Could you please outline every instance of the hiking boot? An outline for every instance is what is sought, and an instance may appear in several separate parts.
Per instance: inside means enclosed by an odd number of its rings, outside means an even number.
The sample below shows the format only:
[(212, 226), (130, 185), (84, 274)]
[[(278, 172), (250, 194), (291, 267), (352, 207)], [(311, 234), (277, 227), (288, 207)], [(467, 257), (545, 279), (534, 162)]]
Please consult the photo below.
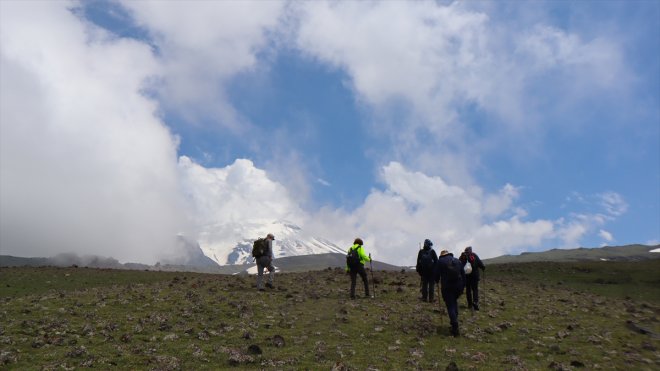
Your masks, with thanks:
[(258, 291), (262, 292), (266, 290), (264, 288), (260, 288), (259, 287)]
[(452, 325), (451, 328), (450, 332), (453, 337), (459, 337), (460, 335), (458, 325)]
[(266, 283), (266, 287), (267, 287), (271, 289), (275, 288), (274, 287), (271, 283)]
[(474, 304), (473, 308), (474, 308), (475, 311), (479, 311), (479, 306), (478, 304)]

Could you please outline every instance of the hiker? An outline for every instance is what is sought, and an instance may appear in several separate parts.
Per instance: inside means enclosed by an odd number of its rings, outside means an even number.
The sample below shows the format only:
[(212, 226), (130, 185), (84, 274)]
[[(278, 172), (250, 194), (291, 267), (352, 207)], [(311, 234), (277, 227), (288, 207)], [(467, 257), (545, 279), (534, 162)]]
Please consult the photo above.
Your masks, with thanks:
[(459, 259), (454, 258), (453, 254), (446, 250), (442, 250), (436, 265), (435, 274), (435, 279), (436, 283), (440, 282), (441, 286), (441, 294), (446, 306), (451, 326), (450, 334), (455, 337), (459, 337), (458, 316), (458, 299), (463, 291), (465, 283), (465, 273), (462, 265)]
[(417, 273), (420, 275), (421, 283), (421, 300), (425, 302), (434, 302), (434, 269), (438, 259), (436, 252), (432, 249), (433, 243), (429, 239), (425, 239), (423, 248), (418, 253), (416, 268)]
[(466, 273), (466, 294), (468, 307), (477, 311), (479, 310), (479, 293), (478, 286), (480, 278), (480, 274), (479, 269), (485, 270), (485, 266), (477, 254), (472, 252), (472, 247), (468, 246), (459, 258), (464, 268), (469, 262), (472, 269), (470, 274)]
[(368, 280), (364, 265), (365, 262), (371, 261), (371, 259), (364, 251), (363, 242), (360, 238), (356, 238), (353, 245), (349, 249), (347, 255), (347, 260), (346, 271), (350, 276), (351, 280), (350, 295), (350, 299), (355, 299), (355, 291), (357, 275), (359, 274), (362, 280), (364, 285), (365, 297), (370, 297)]
[(263, 277), (264, 269), (268, 269), (269, 273), (268, 281), (265, 286), (269, 288), (274, 288), (273, 283), (275, 269), (272, 263), (273, 259), (272, 241), (276, 239), (273, 234), (269, 233), (265, 238), (260, 238), (254, 242), (253, 247), (252, 254), (255, 259), (257, 266), (257, 289), (260, 291), (265, 291), (263, 283)]

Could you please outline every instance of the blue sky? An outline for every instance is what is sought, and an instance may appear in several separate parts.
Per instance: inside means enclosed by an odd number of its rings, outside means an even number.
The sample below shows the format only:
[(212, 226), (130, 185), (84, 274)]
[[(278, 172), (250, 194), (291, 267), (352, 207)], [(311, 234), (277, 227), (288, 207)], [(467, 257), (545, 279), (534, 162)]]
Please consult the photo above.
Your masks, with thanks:
[(5, 1), (1, 4), (1, 207), (2, 251), (19, 255), (48, 255), (65, 250), (115, 256), (121, 260), (151, 262), (171, 244), (168, 237), (181, 232), (205, 245), (232, 244), (242, 225), (287, 220), (302, 226), (305, 233), (347, 246), (356, 235), (365, 239), (367, 249), (390, 263), (408, 263), (419, 242), (429, 237), (438, 248), (458, 252), (470, 244), (484, 257), (555, 248), (593, 247), (635, 243), (656, 244), (660, 239), (660, 38), (660, 5), (657, 1), (417, 2), (43, 1)]

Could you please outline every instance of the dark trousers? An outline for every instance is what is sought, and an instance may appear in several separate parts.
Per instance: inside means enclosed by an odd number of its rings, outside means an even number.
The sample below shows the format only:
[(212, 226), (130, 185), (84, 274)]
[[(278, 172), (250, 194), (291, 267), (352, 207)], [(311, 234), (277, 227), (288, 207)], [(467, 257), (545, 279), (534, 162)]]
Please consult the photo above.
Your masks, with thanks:
[(370, 296), (369, 292), (369, 288), (367, 275), (364, 267), (365, 266), (361, 265), (357, 268), (351, 268), (350, 271), (351, 282), (350, 295), (351, 298), (355, 298), (355, 290), (358, 273), (363, 281), (365, 294), (366, 298)]
[(452, 328), (458, 327), (458, 297), (460, 296), (460, 292), (453, 288), (447, 289), (443, 288), (441, 291), (442, 297), (445, 303)]
[(479, 302), (479, 292), (478, 288), (479, 280), (477, 279), (472, 279), (468, 278), (466, 284), (466, 295), (467, 299), (468, 307), (478, 306)]
[(422, 299), (425, 300), (433, 301), (434, 297), (434, 293), (435, 283), (434, 279), (430, 276), (426, 276), (422, 275), (421, 278), (421, 291)]

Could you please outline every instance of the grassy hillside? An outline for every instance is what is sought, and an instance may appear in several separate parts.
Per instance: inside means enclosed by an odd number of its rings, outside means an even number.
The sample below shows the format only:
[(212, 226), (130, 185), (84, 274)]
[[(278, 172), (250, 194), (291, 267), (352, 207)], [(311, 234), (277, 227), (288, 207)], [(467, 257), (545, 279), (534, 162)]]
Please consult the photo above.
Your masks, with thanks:
[(614, 246), (607, 246), (599, 248), (556, 249), (540, 252), (526, 252), (519, 255), (506, 255), (494, 258), (483, 260), (491, 264), (538, 262), (545, 262), (549, 261), (560, 262), (604, 261), (636, 261), (660, 258), (660, 253), (652, 253), (649, 251), (660, 248), (660, 245), (651, 246), (635, 244), (636, 245)]
[(483, 285), (482, 311), (473, 313), (464, 309), (465, 297), (460, 297), (462, 337), (454, 338), (448, 335), (448, 321), (439, 304), (418, 302), (419, 279), (414, 272), (376, 271), (376, 299), (347, 300), (349, 279), (341, 269), (278, 274), (275, 290), (256, 292), (253, 277), (188, 273), (106, 270), (75, 268), (2, 268), (0, 277), (0, 368), (23, 370), (56, 369), (78, 367), (173, 370), (254, 369), (445, 369), (451, 361), (461, 369), (523, 370), (528, 369), (613, 369), (657, 370), (660, 366), (660, 330), (659, 259), (640, 264), (595, 263), (583, 264), (530, 264), (488, 265)]

